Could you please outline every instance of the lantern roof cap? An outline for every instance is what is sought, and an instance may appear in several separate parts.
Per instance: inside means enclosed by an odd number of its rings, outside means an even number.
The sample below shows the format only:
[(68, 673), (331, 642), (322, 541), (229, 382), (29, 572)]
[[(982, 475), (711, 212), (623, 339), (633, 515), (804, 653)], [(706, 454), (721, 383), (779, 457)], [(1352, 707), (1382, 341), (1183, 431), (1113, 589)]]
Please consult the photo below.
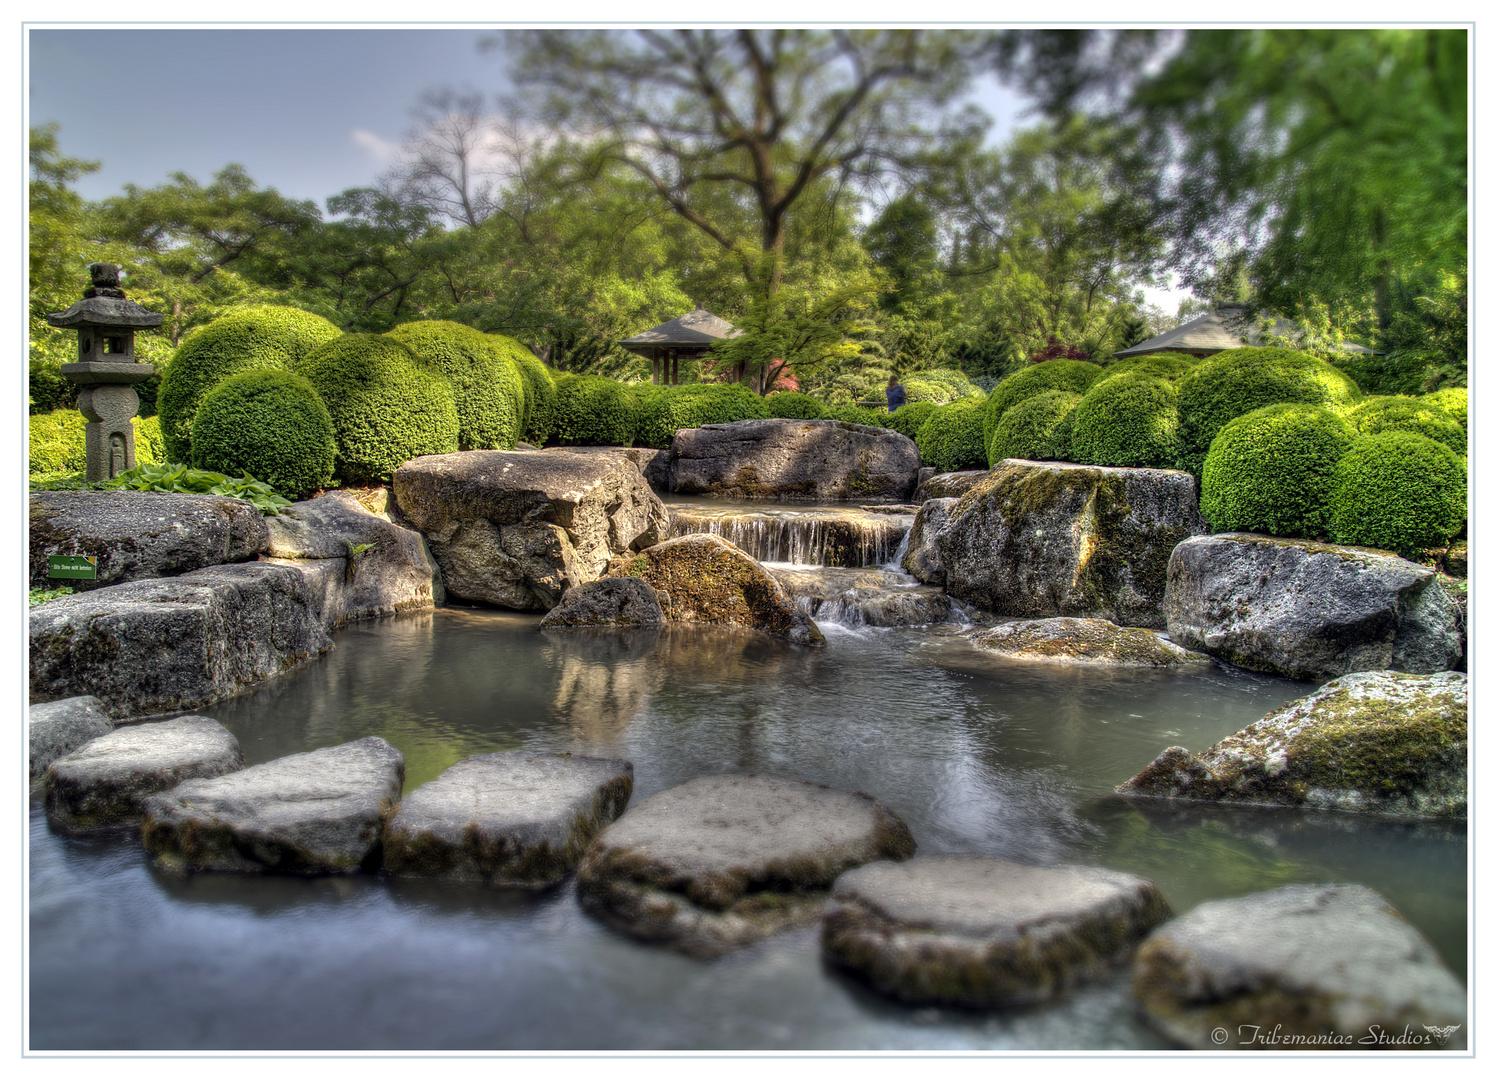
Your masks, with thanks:
[(161, 313), (152, 312), (124, 297), (93, 296), (77, 301), (63, 312), (47, 314), (46, 319), (50, 326), (76, 330), (84, 327), (149, 328), (160, 326), (165, 319)]

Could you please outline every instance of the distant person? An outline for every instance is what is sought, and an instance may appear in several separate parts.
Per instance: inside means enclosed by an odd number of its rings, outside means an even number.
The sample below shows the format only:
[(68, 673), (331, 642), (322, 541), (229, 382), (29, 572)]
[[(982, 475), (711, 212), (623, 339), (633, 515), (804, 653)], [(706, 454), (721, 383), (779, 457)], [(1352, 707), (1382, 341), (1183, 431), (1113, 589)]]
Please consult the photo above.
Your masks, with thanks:
[(891, 375), (886, 390), (887, 409), (891, 414), (906, 403), (906, 394), (905, 389), (899, 382), (897, 376)]

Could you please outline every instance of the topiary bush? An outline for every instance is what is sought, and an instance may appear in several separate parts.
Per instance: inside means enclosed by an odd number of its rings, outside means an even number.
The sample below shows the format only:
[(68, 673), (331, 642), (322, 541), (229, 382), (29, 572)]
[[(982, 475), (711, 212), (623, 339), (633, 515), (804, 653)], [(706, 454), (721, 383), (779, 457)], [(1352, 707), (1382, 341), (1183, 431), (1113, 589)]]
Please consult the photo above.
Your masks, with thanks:
[(817, 419), (825, 417), (828, 411), (827, 406), (817, 399), (803, 392), (777, 392), (764, 399), (768, 416), (774, 418), (807, 419)]
[(913, 440), (921, 427), (938, 406), (931, 402), (908, 402), (883, 418), (883, 426), (900, 433)]
[(387, 336), (353, 333), (329, 342), (294, 364), (293, 371), (306, 377), (326, 407), (333, 423), (336, 446), (335, 475), (348, 484), (381, 482), (401, 463), (417, 456), (457, 451), (458, 419), (451, 388), (439, 370), (421, 363), (408, 348)]
[(303, 499), (332, 482), (336, 449), (333, 424), (327, 409), (307, 379), (286, 370), (247, 371), (225, 380), (206, 395), (193, 421), (192, 467), (229, 475), (246, 473), (261, 480), (290, 499)]
[(981, 392), (962, 372), (951, 369), (939, 368), (910, 374), (904, 381), (907, 403), (930, 402), (937, 405), (950, 403)]
[(1139, 373), (1175, 381), (1191, 371), (1199, 361), (1189, 354), (1166, 352), (1116, 360), (1106, 366), (1098, 382), (1128, 374)]
[(520, 437), (525, 416), (526, 386), (510, 350), (503, 347), (495, 338), (462, 324), (441, 319), (401, 324), (386, 334), (411, 350), (418, 359), (441, 370), (451, 386), (459, 419), (458, 449), (512, 449)]
[(298, 309), (265, 304), (233, 310), (190, 334), (177, 349), (162, 378), (156, 401), (167, 453), (172, 461), (185, 462), (190, 459), (192, 421), (206, 393), (227, 377), (248, 370), (289, 368), (322, 345), (341, 337), (341, 331), (326, 319)]
[(555, 375), (529, 349), (514, 339), (500, 334), (484, 334), (497, 354), (512, 361), (522, 380), (525, 392), (525, 411), (520, 433), (522, 439), (536, 446), (545, 446), (554, 430), (556, 401)]
[(713, 423), (728, 423), (746, 419), (767, 418), (770, 413), (766, 401), (740, 383), (697, 383), (677, 386), (657, 387), (640, 401), (635, 433), (636, 445), (663, 449), (668, 448), (677, 431)]
[(891, 415), (885, 411), (853, 404), (847, 404), (830, 409), (825, 418), (838, 420), (843, 422), (875, 427), (886, 427)]
[(632, 444), (636, 425), (636, 401), (630, 390), (616, 380), (601, 375), (573, 375), (558, 382), (553, 438), (562, 445), (605, 446), (628, 446)]
[(1180, 466), (1198, 476), (1208, 450), (1218, 432), (1229, 420), (1268, 405), (1290, 402), (1324, 406), (1343, 411), (1361, 399), (1361, 392), (1353, 380), (1328, 362), (1299, 351), (1284, 348), (1252, 347), (1227, 350), (1203, 359), (1179, 380)]
[[(85, 418), (77, 409), (62, 409), (49, 413), (30, 416), (28, 420), (28, 474), (34, 478), (86, 473)], [(135, 431), (136, 464), (156, 464), (162, 460), (159, 422), (156, 417), (146, 418), (132, 418)]]
[(1067, 461), (1072, 459), (1071, 440), (1072, 418), (1084, 395), (1062, 390), (1053, 390), (1022, 400), (1007, 410), (999, 421), (987, 446), (987, 460), (990, 467), (1007, 457), (1039, 461)]
[(1438, 408), (1460, 424), (1464, 433), (1468, 433), (1468, 392), (1466, 387), (1449, 387), (1420, 396), (1417, 400)]
[(1056, 359), (1030, 365), (1005, 378), (987, 397), (983, 423), (984, 440), (990, 440), (999, 420), (1008, 409), (1022, 400), (1053, 390), (1062, 390), (1083, 395), (1103, 373), (1103, 367), (1088, 361)]
[(1466, 432), (1464, 426), (1439, 407), (1420, 398), (1388, 395), (1366, 398), (1348, 412), (1348, 418), (1359, 434), (1370, 435), (1390, 431), (1414, 431), (1444, 444), (1461, 456), (1466, 455)]
[(1338, 464), (1331, 504), (1331, 538), (1335, 543), (1362, 545), (1392, 551), (1406, 558), (1419, 559), (1426, 550), (1445, 547), (1461, 528), (1467, 508), (1465, 463), (1448, 446), (1415, 432), (1395, 431), (1357, 437)]
[(986, 468), (987, 463), (983, 437), (984, 400), (979, 398), (969, 398), (936, 408), (917, 432), (915, 439), (923, 464), (934, 467), (940, 472)]
[(1214, 439), (1202, 469), (1200, 511), (1214, 531), (1248, 531), (1286, 537), (1320, 538), (1328, 534), (1339, 461), (1351, 447), (1357, 433), (1349, 421), (1326, 407), (1284, 402), (1258, 409), (1229, 421)]
[(1070, 456), (1077, 463), (1102, 466), (1172, 468), (1180, 454), (1178, 391), (1170, 381), (1144, 374), (1129, 374), (1095, 384), (1076, 407), (1070, 426)]

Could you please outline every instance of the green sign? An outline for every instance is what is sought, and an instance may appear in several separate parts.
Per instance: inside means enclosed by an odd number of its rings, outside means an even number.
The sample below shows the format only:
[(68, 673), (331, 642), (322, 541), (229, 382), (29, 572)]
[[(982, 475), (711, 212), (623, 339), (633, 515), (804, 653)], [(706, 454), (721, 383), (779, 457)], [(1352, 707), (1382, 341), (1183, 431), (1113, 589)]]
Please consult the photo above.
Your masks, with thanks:
[(96, 580), (97, 556), (65, 555), (54, 555), (48, 557), (48, 577), (55, 579), (69, 579)]

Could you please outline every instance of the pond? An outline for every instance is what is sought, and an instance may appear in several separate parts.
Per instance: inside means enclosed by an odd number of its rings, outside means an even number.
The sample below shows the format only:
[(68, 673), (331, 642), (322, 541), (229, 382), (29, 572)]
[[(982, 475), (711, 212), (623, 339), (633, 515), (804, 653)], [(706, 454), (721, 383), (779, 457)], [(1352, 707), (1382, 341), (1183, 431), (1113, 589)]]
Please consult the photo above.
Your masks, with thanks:
[[(236, 733), (249, 764), (375, 734), (405, 753), (408, 793), (466, 755), (519, 748), (626, 758), (635, 764), (634, 802), (698, 775), (750, 770), (870, 793), (905, 820), (923, 853), (978, 852), (1036, 863), (1076, 862), (1138, 873), (1156, 880), (1178, 914), (1204, 901), (1300, 882), (1359, 882), (1379, 891), (1421, 930), (1463, 980), (1466, 954), (1466, 839), (1464, 825), (1396, 822), (1344, 814), (1237, 810), (1120, 800), (1111, 790), (1171, 744), (1201, 749), (1311, 688), (1218, 666), (1188, 671), (1126, 671), (1018, 663), (976, 651), (957, 624), (897, 630), (822, 624), (828, 646), (809, 650), (745, 631), (687, 625), (632, 632), (540, 632), (538, 616), (451, 607), (338, 631), (331, 654), (249, 694), (202, 709)], [(314, 879), (156, 872), (131, 832), (69, 837), (52, 832), (33, 798), (30, 837), (30, 1031), (33, 1050), (912, 1050), (1155, 1049), (1166, 1045), (1132, 1016), (1125, 971), (1045, 1007), (991, 1013), (895, 1006), (823, 964), (814, 928), (792, 931), (716, 961), (695, 960), (618, 935), (581, 912), (569, 882), (541, 894), (364, 875)]]

